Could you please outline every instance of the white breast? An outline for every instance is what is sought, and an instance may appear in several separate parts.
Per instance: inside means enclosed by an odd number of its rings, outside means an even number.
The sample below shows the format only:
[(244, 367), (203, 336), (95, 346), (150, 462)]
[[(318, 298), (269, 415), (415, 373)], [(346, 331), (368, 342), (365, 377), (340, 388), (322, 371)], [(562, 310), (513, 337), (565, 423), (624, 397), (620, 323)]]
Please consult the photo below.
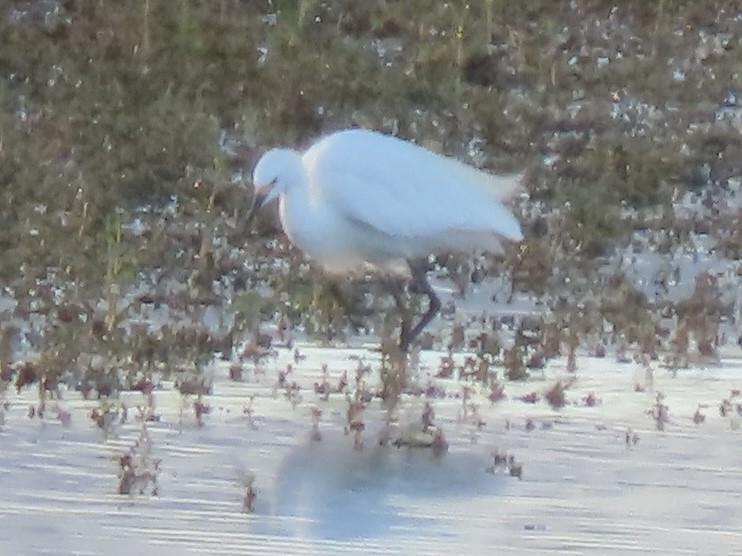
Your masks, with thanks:
[(281, 196), (279, 211), (282, 227), (292, 243), (329, 272), (341, 274), (362, 272), (373, 270), (399, 275), (407, 275), (409, 271), (406, 259), (416, 255), (410, 252), (406, 241), (391, 241), (374, 229), (351, 222), (324, 204), (307, 202), (294, 195)]

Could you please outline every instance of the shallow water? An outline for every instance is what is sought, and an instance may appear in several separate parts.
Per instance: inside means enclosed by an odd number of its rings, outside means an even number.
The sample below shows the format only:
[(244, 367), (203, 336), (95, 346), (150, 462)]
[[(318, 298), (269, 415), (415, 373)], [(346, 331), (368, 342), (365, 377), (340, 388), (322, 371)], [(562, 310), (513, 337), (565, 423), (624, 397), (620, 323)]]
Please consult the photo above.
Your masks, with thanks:
[[(385, 413), (375, 400), (365, 412), (364, 450), (353, 450), (353, 436), (344, 436), (345, 398), (337, 393), (324, 402), (311, 389), (326, 361), (332, 382), (358, 362), (348, 357), (358, 354), (375, 366), (375, 356), (364, 350), (337, 350), (301, 345), (305, 359), (296, 364), (293, 378), (302, 385), (302, 399), (295, 408), (281, 395), (273, 396), (274, 371), (293, 359), (293, 352), (282, 349), (265, 370), (244, 383), (227, 380), (227, 367), (216, 369), (214, 393), (204, 399), (212, 407), (201, 428), (187, 405), (170, 386), (154, 392), (158, 422), (149, 423), (153, 458), (161, 459), (157, 495), (117, 496), (118, 457), (135, 448), (141, 425), (134, 419), (115, 427), (106, 443), (88, 414), (98, 403), (82, 400), (72, 391), (58, 404), (71, 413), (70, 426), (63, 426), (50, 407), (44, 420), (28, 418), (28, 405), (37, 403), (35, 389), (5, 392), (9, 405), (0, 434), (0, 554), (204, 554), (287, 553), (296, 554), (485, 553), (611, 553), (735, 554), (742, 548), (742, 495), (735, 486), (742, 481), (739, 419), (719, 416), (717, 404), (742, 384), (740, 358), (726, 360), (722, 366), (682, 371), (674, 379), (668, 371), (655, 368), (654, 391), (634, 392), (634, 380), (644, 372), (635, 365), (578, 356), (577, 382), (566, 392), (568, 405), (556, 412), (545, 403), (529, 404), (517, 400), (523, 393), (544, 393), (552, 380), (564, 375), (564, 360), (551, 361), (543, 380), (506, 384), (507, 398), (492, 406), (477, 387), (472, 395), (486, 424), (481, 430), (462, 418), (461, 384), (451, 380), (436, 381), (449, 395), (433, 401), (436, 424), (443, 429), (451, 448), (439, 459), (426, 450), (377, 446), (377, 438)], [(523, 465), (523, 480), (486, 472), (493, 449), (513, 454)], [(244, 488), (240, 476), (253, 472), (258, 493), (253, 514), (243, 513)], [(660, 390), (669, 409), (669, 421), (661, 432), (648, 415)], [(400, 426), (418, 421), (423, 400), (408, 398), (400, 411)], [(419, 377), (424, 383), (436, 370), (441, 353), (423, 352)], [(310, 442), (311, 407), (321, 407), (321, 442)], [(700, 404), (707, 420), (699, 426), (691, 418)], [(581, 401), (593, 391), (601, 403), (588, 408)], [(253, 394), (254, 427), (243, 411)], [(624, 442), (629, 428), (639, 436), (636, 444)], [(136, 394), (127, 394), (127, 403), (136, 404)], [(536, 428), (528, 432), (525, 419), (531, 419)]]

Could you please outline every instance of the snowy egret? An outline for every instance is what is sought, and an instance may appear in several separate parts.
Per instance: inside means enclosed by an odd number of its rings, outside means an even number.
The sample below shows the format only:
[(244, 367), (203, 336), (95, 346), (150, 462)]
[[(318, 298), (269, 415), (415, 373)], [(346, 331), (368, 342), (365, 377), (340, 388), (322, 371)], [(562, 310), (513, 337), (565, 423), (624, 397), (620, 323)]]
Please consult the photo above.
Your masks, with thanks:
[(331, 274), (347, 274), (370, 270), (408, 281), (410, 293), (425, 294), (430, 302), (428, 308), (414, 328), (402, 305), (402, 285), (393, 290), (394, 299), (403, 315), (399, 347), (404, 353), (440, 309), (440, 301), (427, 280), (428, 256), (442, 252), (502, 251), (501, 239), (518, 241), (523, 238), (519, 222), (501, 202), (511, 196), (520, 181), (517, 175), (493, 176), (458, 161), (432, 152), (411, 142), (369, 130), (353, 129), (334, 133), (320, 140), (303, 153), (284, 148), (270, 149), (260, 158), (253, 171), (254, 197), (247, 219), (249, 223), (260, 207), (278, 197), (281, 225), (291, 242)]

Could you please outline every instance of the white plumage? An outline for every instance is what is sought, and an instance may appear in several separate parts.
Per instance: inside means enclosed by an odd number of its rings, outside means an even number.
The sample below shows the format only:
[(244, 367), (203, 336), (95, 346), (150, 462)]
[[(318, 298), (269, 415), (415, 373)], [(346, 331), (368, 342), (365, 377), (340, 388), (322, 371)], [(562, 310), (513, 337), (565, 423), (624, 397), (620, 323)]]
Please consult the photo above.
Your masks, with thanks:
[(282, 226), (293, 243), (330, 271), (343, 272), (358, 270), (363, 263), (389, 271), (405, 269), (404, 261), (443, 251), (501, 251), (501, 238), (518, 241), (523, 239), (519, 223), (501, 203), (515, 190), (520, 176), (492, 176), (453, 159), (436, 154), (412, 143), (373, 131), (355, 129), (335, 133), (317, 142), (302, 155), (286, 148), (267, 151), (255, 167), (253, 181), (259, 194), (280, 198), (280, 215)]
[[(254, 169), (253, 180), (256, 189), (251, 213), (270, 200), (279, 198), (281, 225), (292, 242), (331, 273), (348, 273), (370, 268), (410, 278), (417, 289), (429, 294), (432, 308), (423, 318), (422, 327), (435, 315), (438, 301), (425, 279), (423, 265), (419, 262), (431, 254), (446, 251), (501, 251), (501, 239), (519, 241), (523, 237), (519, 223), (502, 202), (515, 192), (520, 176), (493, 176), (448, 157), (436, 154), (410, 142), (369, 130), (354, 129), (338, 132), (323, 138), (302, 154), (289, 149), (272, 149), (264, 154)], [(413, 329), (410, 334), (413, 338), (419, 330)]]

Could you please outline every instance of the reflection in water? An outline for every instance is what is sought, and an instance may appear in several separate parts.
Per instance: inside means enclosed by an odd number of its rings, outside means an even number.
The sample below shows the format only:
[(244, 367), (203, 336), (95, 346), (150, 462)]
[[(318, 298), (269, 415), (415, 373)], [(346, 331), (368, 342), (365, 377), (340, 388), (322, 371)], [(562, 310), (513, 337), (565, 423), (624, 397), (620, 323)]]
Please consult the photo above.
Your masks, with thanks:
[[(370, 443), (361, 451), (353, 450), (351, 438), (340, 434), (325, 434), (322, 441), (299, 446), (285, 458), (279, 470), (274, 515), (298, 518), (285, 522), (293, 524), (293, 529), (275, 533), (286, 535), (338, 540), (373, 537), (392, 534), (402, 534), (411, 529), (420, 534), (420, 527), (431, 527), (429, 515), (437, 513), (426, 508), (426, 503), (445, 508), (445, 499), (452, 497), (494, 495), (502, 488), (503, 481), (486, 474), (487, 457), (478, 453), (453, 451), (441, 457), (434, 457), (430, 450), (384, 447)], [(414, 500), (426, 514), (425, 518), (401, 513), (395, 503), (396, 496)]]

